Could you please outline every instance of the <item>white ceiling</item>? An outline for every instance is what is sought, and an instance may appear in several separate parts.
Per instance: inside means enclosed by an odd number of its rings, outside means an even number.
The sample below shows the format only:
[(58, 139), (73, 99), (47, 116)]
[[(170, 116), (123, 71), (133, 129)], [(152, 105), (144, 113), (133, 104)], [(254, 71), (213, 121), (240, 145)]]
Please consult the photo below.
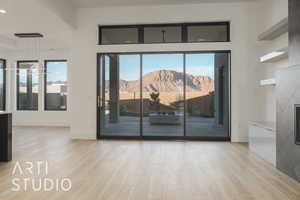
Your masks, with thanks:
[(208, 3), (220, 3), (241, 2), (245, 2), (258, 1), (256, 0), (64, 0), (66, 1), (70, 1), (74, 5), (79, 8), (90, 8), (108, 6), (124, 6), (145, 5), (164, 5), (183, 4), (187, 4)]
[(57, 4), (60, 10), (56, 9), (53, 5), (44, 3), (45, 2), (54, 2), (58, 3), (62, 0), (0, 0), (0, 9), (4, 9), (8, 12), (5, 14), (0, 14), (0, 23), (1, 27), (0, 32), (0, 48), (11, 49), (15, 49), (17, 44), (19, 40), (14, 35), (14, 33), (29, 33), (36, 32), (41, 33), (45, 36), (42, 41), (42, 43), (48, 42), (50, 47), (64, 47), (71, 43), (71, 40), (64, 36), (71, 34), (73, 30), (72, 26), (64, 18), (60, 16), (58, 11), (64, 12), (64, 16), (67, 16), (68, 10), (64, 9), (63, 11), (61, 4)]

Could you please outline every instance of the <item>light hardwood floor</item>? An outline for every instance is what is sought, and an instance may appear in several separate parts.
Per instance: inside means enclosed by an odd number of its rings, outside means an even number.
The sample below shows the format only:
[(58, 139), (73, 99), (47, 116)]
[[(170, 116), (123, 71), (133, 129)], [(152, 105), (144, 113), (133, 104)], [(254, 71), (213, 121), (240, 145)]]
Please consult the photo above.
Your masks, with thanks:
[[(248, 150), (245, 145), (220, 142), (143, 141), (92, 141), (70, 140), (68, 136), (68, 129), (56, 128), (14, 128), (14, 162), (0, 164), (0, 200), (98, 200), (197, 200), (300, 200), (300, 184), (281, 173), (269, 164)], [(66, 177), (72, 180), (72, 189), (68, 192), (33, 192), (33, 190), (16, 192), (11, 191), (12, 187), (12, 170), (17, 161), (21, 163), (28, 161), (38, 161), (47, 160), (49, 164), (49, 173), (47, 177), (56, 179)], [(31, 178), (36, 176), (26, 175)]]

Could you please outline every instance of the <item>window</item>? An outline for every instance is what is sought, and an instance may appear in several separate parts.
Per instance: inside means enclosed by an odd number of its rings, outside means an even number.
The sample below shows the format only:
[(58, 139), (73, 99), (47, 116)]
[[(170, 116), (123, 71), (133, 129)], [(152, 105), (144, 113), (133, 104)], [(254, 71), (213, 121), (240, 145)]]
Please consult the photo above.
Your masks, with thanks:
[(118, 53), (98, 54), (97, 59), (97, 138), (137, 137), (150, 138), (157, 138), (161, 137), (177, 139), (182, 138), (229, 141), (230, 137), (230, 90), (230, 51), (207, 52), (166, 52), (138, 53), (134, 54), (130, 53)]
[(219, 24), (204, 24), (188, 25), (187, 28), (187, 34), (188, 42), (224, 42), (229, 41), (228, 26), (228, 24), (226, 23), (221, 23)]
[(45, 61), (45, 110), (61, 110), (63, 111), (67, 109), (67, 61), (65, 60), (47, 60), (49, 61)]
[(2, 59), (0, 59), (0, 110), (4, 111), (5, 110), (6, 102), (5, 103), (6, 99), (6, 61)]
[(135, 27), (131, 28), (130, 27), (124, 28), (118, 28), (114, 27), (112, 28), (101, 28), (101, 44), (125, 44), (138, 43), (138, 28)]
[(182, 37), (181, 34), (181, 26), (159, 26), (157, 27), (145, 27), (144, 30), (144, 43), (170, 43), (181, 42)]
[(38, 110), (38, 99), (39, 83), (38, 62), (36, 61), (18, 61), (17, 64), (17, 110)]
[(99, 26), (99, 45), (120, 44), (138, 44), (161, 43), (184, 43), (207, 42), (230, 42), (230, 22), (210, 22), (208, 23), (193, 23), (171, 24), (133, 25), (111, 26)]

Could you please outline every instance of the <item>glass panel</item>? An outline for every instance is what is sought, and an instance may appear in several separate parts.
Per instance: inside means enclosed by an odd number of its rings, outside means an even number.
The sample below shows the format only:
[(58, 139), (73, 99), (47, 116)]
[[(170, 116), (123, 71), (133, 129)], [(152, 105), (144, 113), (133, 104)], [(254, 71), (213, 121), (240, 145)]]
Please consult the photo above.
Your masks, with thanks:
[(216, 137), (228, 137), (228, 97), (228, 72), (227, 74), (228, 66), (228, 54), (213, 54), (215, 53), (205, 54), (186, 54), (186, 136), (193, 136)]
[(300, 105), (295, 105), (295, 143), (299, 145), (300, 145)]
[[(111, 54), (101, 57), (100, 66), (99, 82), (100, 96), (99, 102), (100, 112), (100, 134), (106, 136), (144, 136), (183, 136), (185, 131), (187, 137), (208, 137), (229, 138), (229, 53), (187, 53), (184, 65), (184, 54), (176, 53), (168, 53), (154, 54), (126, 55)], [(140, 112), (141, 102), (143, 110), (142, 115)], [(142, 68), (142, 85), (140, 80), (141, 73)], [(186, 112), (184, 116), (184, 108), (186, 106)]]
[(5, 85), (4, 81), (5, 69), (5, 62), (2, 60), (0, 60), (0, 110), (3, 110), (1, 111), (5, 110), (5, 104), (4, 106), (5, 96)]
[(144, 30), (144, 43), (164, 43), (181, 42), (182, 38), (181, 33), (181, 27), (179, 26), (166, 26), (162, 27), (145, 27)]
[(46, 99), (45, 104), (46, 102), (45, 109), (48, 110), (66, 110), (67, 108), (67, 61), (47, 61), (46, 64), (46, 68), (47, 72), (46, 77), (46, 95), (45, 97)]
[(192, 26), (188, 26), (188, 42), (223, 42), (228, 41), (228, 38), (227, 25), (190, 25)]
[(183, 80), (184, 76), (183, 71), (183, 54), (145, 54), (143, 57), (143, 75), (142, 79), (143, 97), (143, 136), (183, 136), (184, 107), (183, 94)]
[(119, 55), (113, 54), (108, 56), (104, 56), (104, 64), (102, 68), (102, 91), (102, 105), (100, 109), (100, 116), (102, 117), (100, 125), (103, 135), (108, 136), (140, 136), (140, 55)]
[(102, 37), (101, 35), (102, 43), (103, 44), (123, 44), (138, 43), (138, 28), (103, 28), (101, 29)]
[(38, 110), (38, 98), (39, 84), (38, 63), (36, 62), (19, 62), (19, 67), (18, 65), (19, 72), (18, 76), (19, 80), (17, 84), (18, 84), (18, 95), (17, 93), (18, 101), (18, 110)]

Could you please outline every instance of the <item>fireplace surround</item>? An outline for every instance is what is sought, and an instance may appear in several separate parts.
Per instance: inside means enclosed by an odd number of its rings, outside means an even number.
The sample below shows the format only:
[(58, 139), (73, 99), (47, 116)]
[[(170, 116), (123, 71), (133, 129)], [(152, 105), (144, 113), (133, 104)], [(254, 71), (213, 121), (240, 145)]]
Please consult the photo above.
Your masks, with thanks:
[(300, 84), (300, 27), (299, 23), (300, 13), (300, 0), (289, 0), (289, 63), (289, 67), (279, 69), (276, 73), (276, 80), (278, 84), (276, 86), (276, 113), (277, 111), (276, 120), (276, 143), (277, 148), (276, 153), (276, 167), (281, 171), (300, 182), (300, 110), (300, 92), (299, 88)]

